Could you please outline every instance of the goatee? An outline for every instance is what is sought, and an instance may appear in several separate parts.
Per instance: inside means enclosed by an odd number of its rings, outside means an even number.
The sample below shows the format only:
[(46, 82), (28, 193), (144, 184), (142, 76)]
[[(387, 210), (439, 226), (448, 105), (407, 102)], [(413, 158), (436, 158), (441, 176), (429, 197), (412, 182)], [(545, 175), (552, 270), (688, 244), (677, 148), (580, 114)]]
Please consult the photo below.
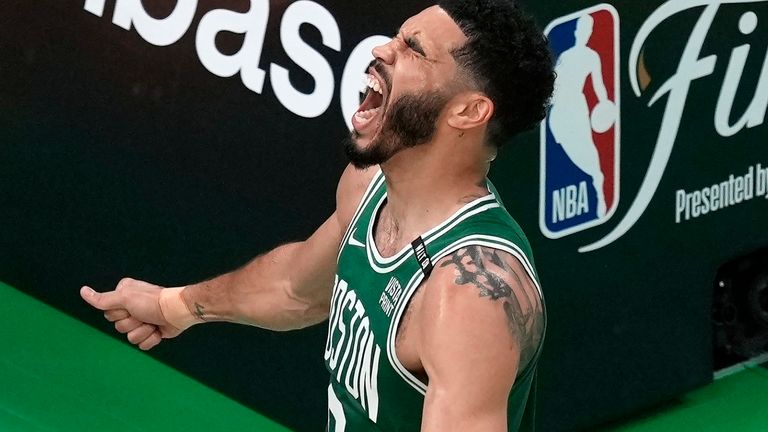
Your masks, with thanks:
[(357, 144), (358, 132), (353, 129), (344, 143), (345, 152), (351, 164), (357, 168), (362, 169), (385, 162), (401, 150), (414, 147), (428, 142), (435, 134), (437, 127), (437, 120), (448, 99), (444, 93), (439, 91), (430, 91), (422, 94), (405, 94), (395, 101), (387, 111), (383, 120), (383, 126), (373, 141), (364, 149), (359, 148)]

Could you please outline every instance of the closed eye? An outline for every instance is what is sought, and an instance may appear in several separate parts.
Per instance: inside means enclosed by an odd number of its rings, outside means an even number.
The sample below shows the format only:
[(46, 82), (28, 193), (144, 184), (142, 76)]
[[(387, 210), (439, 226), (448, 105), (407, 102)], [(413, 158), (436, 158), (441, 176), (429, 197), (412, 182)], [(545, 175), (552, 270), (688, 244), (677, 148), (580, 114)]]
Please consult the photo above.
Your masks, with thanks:
[(422, 56), (426, 57), (426, 54), (423, 48), (418, 39), (417, 39), (413, 37), (407, 37), (404, 41), (409, 48), (418, 53)]
[(401, 28), (397, 28), (395, 32), (396, 38), (401, 38), (404, 42), (408, 48), (421, 55), (421, 56), (426, 58), (427, 56), (425, 51), (419, 40), (413, 36), (402, 37)]

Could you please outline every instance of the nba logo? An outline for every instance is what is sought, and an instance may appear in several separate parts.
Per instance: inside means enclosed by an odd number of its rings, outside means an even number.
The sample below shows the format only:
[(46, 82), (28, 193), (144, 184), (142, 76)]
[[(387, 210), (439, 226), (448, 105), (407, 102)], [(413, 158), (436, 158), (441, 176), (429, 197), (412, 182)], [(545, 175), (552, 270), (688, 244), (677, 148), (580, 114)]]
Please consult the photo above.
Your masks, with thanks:
[(619, 195), (619, 44), (619, 20), (617, 11), (609, 4), (601, 4), (554, 20), (545, 29), (555, 58), (557, 77), (551, 105), (540, 131), (541, 166), (540, 171), (540, 229), (547, 238), (559, 238), (600, 224), (608, 220), (616, 209)]

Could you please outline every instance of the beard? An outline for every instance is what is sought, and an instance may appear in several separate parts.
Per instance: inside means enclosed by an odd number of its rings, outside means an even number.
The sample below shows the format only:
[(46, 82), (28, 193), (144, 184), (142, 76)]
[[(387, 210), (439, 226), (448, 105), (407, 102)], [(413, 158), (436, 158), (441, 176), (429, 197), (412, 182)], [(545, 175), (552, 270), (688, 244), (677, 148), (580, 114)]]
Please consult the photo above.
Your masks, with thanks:
[(427, 142), (434, 136), (437, 128), (437, 118), (448, 100), (447, 96), (444, 92), (436, 91), (431, 91), (419, 94), (405, 94), (395, 101), (388, 110), (382, 121), (383, 125), (378, 133), (365, 149), (360, 149), (357, 144), (358, 132), (353, 129), (344, 143), (345, 152), (351, 164), (358, 169), (362, 169), (385, 162), (403, 149), (411, 148)]

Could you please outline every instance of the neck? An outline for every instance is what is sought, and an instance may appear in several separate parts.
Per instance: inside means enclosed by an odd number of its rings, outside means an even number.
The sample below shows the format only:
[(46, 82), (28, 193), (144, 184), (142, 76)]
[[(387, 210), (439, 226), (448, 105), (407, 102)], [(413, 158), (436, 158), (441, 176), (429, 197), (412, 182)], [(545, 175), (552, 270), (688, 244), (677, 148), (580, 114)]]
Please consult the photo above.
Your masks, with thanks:
[(412, 239), (440, 223), (468, 202), (488, 194), (485, 181), (490, 164), (488, 156), (483, 154), (472, 154), (470, 150), (483, 148), (479, 142), (472, 146), (470, 135), (459, 137), (454, 134), (453, 139), (437, 138), (431, 142), (401, 151), (381, 166), (387, 183), (387, 204), (384, 211), (402, 232), (406, 239)]

